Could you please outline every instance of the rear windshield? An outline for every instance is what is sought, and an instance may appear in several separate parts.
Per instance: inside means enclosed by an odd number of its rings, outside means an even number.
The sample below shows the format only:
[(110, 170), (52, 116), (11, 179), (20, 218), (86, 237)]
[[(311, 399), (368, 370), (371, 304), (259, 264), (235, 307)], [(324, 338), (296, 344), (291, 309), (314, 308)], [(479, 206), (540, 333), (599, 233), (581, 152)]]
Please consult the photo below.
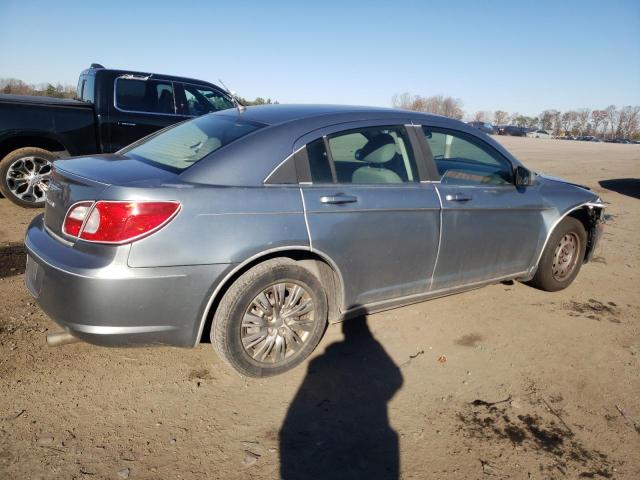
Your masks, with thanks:
[(262, 124), (216, 115), (206, 115), (180, 124), (176, 126), (165, 130), (142, 141), (125, 148), (120, 153), (127, 157), (151, 163), (177, 171), (184, 170), (216, 150), (264, 126)]

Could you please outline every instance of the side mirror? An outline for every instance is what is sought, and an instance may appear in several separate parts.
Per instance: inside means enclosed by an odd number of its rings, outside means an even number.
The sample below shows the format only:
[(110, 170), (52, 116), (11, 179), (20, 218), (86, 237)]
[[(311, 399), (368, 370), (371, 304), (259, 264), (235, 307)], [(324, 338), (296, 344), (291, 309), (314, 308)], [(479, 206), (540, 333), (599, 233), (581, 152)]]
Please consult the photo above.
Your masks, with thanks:
[(526, 168), (522, 166), (517, 166), (515, 170), (515, 186), (529, 186), (533, 185), (534, 181), (534, 175), (531, 171)]

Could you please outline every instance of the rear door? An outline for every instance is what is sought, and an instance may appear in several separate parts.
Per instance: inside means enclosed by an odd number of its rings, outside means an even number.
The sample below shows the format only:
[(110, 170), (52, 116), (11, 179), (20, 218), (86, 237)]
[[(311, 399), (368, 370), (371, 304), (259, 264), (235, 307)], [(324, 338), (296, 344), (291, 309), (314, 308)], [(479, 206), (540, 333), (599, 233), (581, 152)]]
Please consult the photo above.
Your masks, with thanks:
[(436, 185), (442, 204), (442, 239), (433, 281), (432, 290), (440, 290), (526, 272), (531, 265), (544, 228), (542, 198), (536, 187), (516, 187), (513, 180), (513, 166), (504, 156), (478, 136), (456, 130), (424, 126), (421, 130), (440, 177)]
[(160, 129), (190, 117), (177, 113), (176, 107), (174, 82), (127, 75), (115, 78), (113, 102), (109, 110), (109, 130), (110, 134), (109, 151), (114, 152)]
[(346, 299), (346, 308), (373, 307), (394, 298), (425, 294), (428, 289), (437, 253), (439, 234), (439, 201), (433, 184), (419, 181), (425, 176), (412, 140), (412, 135), (404, 125), (392, 123), (380, 126), (335, 126), (323, 132), (307, 135), (295, 145), (306, 158), (303, 164), (308, 165), (308, 182), (301, 185), (312, 249), (325, 253), (336, 262), (342, 273)]

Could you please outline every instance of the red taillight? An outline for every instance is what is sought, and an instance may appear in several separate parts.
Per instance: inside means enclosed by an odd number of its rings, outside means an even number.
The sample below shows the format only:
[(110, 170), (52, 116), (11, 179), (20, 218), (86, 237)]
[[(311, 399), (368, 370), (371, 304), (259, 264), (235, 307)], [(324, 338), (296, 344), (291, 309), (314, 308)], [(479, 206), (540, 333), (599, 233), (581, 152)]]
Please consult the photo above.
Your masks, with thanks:
[(74, 205), (68, 211), (63, 224), (63, 232), (68, 235), (75, 237), (79, 235), (81, 229), (87, 214), (94, 202), (89, 201), (87, 202), (81, 202)]
[(175, 216), (181, 205), (177, 202), (140, 202), (99, 201), (91, 208), (92, 202), (84, 202), (74, 205), (68, 212), (64, 222), (63, 233), (88, 241), (100, 243), (114, 243), (118, 244), (127, 243), (147, 235), (159, 229)]

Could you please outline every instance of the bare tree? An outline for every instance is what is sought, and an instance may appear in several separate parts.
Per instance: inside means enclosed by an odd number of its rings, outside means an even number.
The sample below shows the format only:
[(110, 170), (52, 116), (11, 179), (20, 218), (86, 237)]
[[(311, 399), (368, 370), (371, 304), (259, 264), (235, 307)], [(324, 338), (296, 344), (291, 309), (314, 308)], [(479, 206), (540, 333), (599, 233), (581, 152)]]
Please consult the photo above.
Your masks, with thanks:
[(399, 94), (394, 94), (392, 98), (392, 106), (395, 108), (407, 109), (411, 109), (413, 104), (414, 98), (410, 93), (406, 92)]
[(605, 110), (607, 113), (607, 119), (611, 129), (611, 138), (613, 138), (618, 127), (619, 117), (619, 113), (615, 105), (609, 105)]
[(590, 109), (587, 108), (578, 110), (576, 118), (576, 127), (581, 135), (585, 135), (585, 130), (587, 129), (589, 120), (591, 113)]
[(526, 126), (531, 129), (535, 129), (539, 128), (540, 124), (540, 121), (538, 117), (527, 117), (527, 119)]
[(619, 114), (619, 122), (618, 131), (624, 138), (630, 138), (634, 136), (638, 130), (639, 122), (640, 106), (625, 106), (620, 109)]
[[(591, 111), (591, 122), (593, 126), (594, 133), (597, 135), (599, 126), (604, 123), (607, 118), (607, 112), (604, 110), (596, 110)], [(606, 124), (603, 129), (606, 130)]]
[(493, 113), (489, 111), (477, 111), (474, 115), (473, 119), (474, 121), (483, 122), (491, 122), (493, 119)]
[(556, 110), (544, 110), (540, 115), (540, 123), (543, 130), (552, 130), (554, 125), (554, 120), (556, 116), (559, 112)]
[(506, 123), (509, 116), (508, 112), (502, 111), (503, 110), (498, 110), (494, 112), (494, 124), (497, 125), (503, 125)]
[(424, 97), (417, 95), (412, 95), (408, 93), (397, 94), (392, 97), (392, 105), (397, 108), (401, 108), (437, 114), (456, 119), (461, 119), (464, 115), (462, 108), (462, 101), (449, 96), (438, 95), (429, 97)]
[(485, 112), (481, 111), (477, 111), (474, 115), (473, 120), (477, 122), (484, 122), (485, 120)]
[(574, 131), (578, 116), (578, 113), (574, 111), (569, 111), (562, 114), (561, 118), (561, 122), (562, 128), (565, 133), (575, 133)]

